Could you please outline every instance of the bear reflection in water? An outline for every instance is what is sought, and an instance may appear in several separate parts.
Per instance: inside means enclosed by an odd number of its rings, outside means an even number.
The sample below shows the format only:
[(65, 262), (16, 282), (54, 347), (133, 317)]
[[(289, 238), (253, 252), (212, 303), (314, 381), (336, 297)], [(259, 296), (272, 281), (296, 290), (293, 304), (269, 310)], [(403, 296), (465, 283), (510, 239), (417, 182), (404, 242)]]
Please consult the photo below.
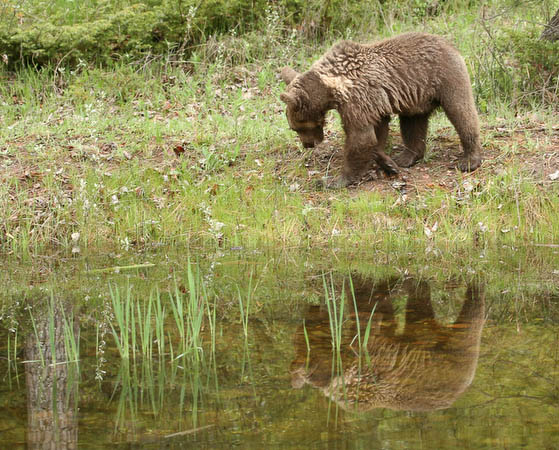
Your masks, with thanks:
[[(351, 301), (349, 319), (343, 324), (340, 351), (341, 364), (336, 364), (332, 354), (332, 344), (328, 313), (324, 308), (312, 305), (305, 318), (305, 325), (297, 330), (294, 340), (296, 357), (290, 368), (293, 388), (300, 388), (308, 383), (347, 409), (368, 410), (375, 408), (387, 408), (395, 410), (424, 411), (448, 408), (466, 390), (473, 380), (478, 360), (480, 340), (485, 318), (483, 289), (477, 282), (468, 285), (464, 302), (460, 313), (453, 325), (441, 325), (436, 321), (431, 303), (430, 287), (426, 282), (409, 279), (402, 282), (394, 279), (375, 284), (353, 276), (353, 285), (358, 317)], [(404, 329), (400, 331), (391, 300), (406, 295), (407, 299)], [(367, 344), (360, 354), (357, 333), (358, 322), (362, 343), (370, 319), (371, 325)], [(352, 299), (351, 292), (347, 298)]]

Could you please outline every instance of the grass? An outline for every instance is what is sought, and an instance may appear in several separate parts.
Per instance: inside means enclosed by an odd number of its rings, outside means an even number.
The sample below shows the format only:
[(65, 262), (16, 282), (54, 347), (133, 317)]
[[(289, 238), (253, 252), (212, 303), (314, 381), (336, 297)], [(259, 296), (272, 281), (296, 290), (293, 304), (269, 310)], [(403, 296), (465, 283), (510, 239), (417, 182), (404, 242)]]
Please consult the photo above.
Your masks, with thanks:
[[(333, 287), (312, 281), (318, 273), (354, 271), (381, 279), (383, 272), (408, 272), (442, 283), (482, 272), (487, 278), (492, 317), (502, 320), (522, 320), (541, 315), (554, 317), (552, 300), (557, 296), (555, 252), (559, 230), (558, 182), (550, 178), (559, 165), (557, 115), (552, 89), (537, 90), (526, 82), (525, 62), (507, 64), (519, 55), (505, 46), (510, 27), (531, 34), (553, 6), (546, 2), (536, 6), (493, 0), (479, 9), (448, 1), (437, 16), (414, 10), (424, 2), (387, 7), (378, 18), (349, 29), (332, 29), (321, 35), (291, 29), (270, 13), (265, 40), (261, 31), (208, 37), (189, 54), (161, 54), (104, 62), (83, 60), (66, 65), (57, 60), (36, 67), (0, 68), (0, 255), (5, 263), (0, 279), (8, 290), (0, 314), (8, 320), (21, 319), (21, 300), (48, 286), (70, 295), (69, 302), (99, 311), (95, 374), (100, 384), (111, 367), (113, 339), (123, 366), (119, 381), (122, 422), (146, 400), (155, 412), (163, 410), (164, 384), (179, 385), (178, 398), (182, 405), (193, 395), (195, 409), (201, 405), (207, 373), (216, 367), (216, 348), (223, 316), (239, 317), (239, 331), (244, 338), (241, 379), (254, 376), (249, 353), (249, 330), (255, 310), (274, 307), (273, 317), (291, 315), (294, 309), (327, 296), (333, 324), (332, 338), (339, 343), (346, 314)], [(431, 120), (427, 161), (407, 171), (403, 188), (382, 177), (347, 190), (322, 191), (315, 182), (329, 171), (338, 171), (343, 134), (336, 114), (330, 114), (326, 142), (314, 151), (303, 150), (286, 123), (278, 73), (283, 64), (305, 69), (333, 43), (343, 37), (364, 41), (420, 29), (444, 35), (458, 47), (468, 63), (480, 116), (486, 161), (480, 170), (467, 175), (446, 171), (447, 156), (459, 152), (455, 131), (441, 113)], [(77, 319), (64, 315), (64, 361), (80, 361), (80, 337), (70, 324)], [(16, 369), (22, 340), (16, 329), (8, 334), (8, 366)], [(370, 316), (366, 327), (358, 329), (359, 348), (366, 351), (371, 324)], [(77, 10), (74, 1), (67, 22), (80, 21), (87, 8)], [(195, 267), (184, 255), (198, 255), (202, 261)], [(251, 280), (246, 290), (230, 280)], [(68, 3), (61, 0), (48, 6), (54, 10)], [(397, 128), (393, 123), (391, 139), (398, 143)], [(151, 280), (163, 280), (156, 289)], [(342, 298), (351, 310), (351, 298)]]
[(252, 293), (253, 295), (252, 280), (252, 272), (249, 279), (249, 283), (247, 291), (246, 300), (243, 300), (243, 296), (238, 286), (237, 287), (238, 291), (238, 295), (240, 314), (240, 318), (243, 329), (243, 333), (246, 341), (248, 339), (249, 329), (249, 315)]
[[(341, 383), (341, 389), (344, 400), (347, 399), (342, 354), (346, 349), (342, 348), (343, 342), (342, 334), (344, 329), (344, 311), (346, 307), (345, 302), (346, 298), (345, 291), (345, 279), (338, 299), (337, 297), (333, 278), (331, 275), (329, 285), (323, 274), (324, 297), (327, 308), (329, 321), (332, 352), (331, 367), (331, 384), (335, 384), (335, 380)], [(334, 423), (337, 424), (339, 411), (338, 404), (329, 397), (328, 408), (328, 422), (330, 422), (331, 411), (331, 407), (335, 406), (334, 417)]]
[[(88, 305), (88, 314), (78, 314), (71, 302), (62, 301), (52, 291), (46, 300), (26, 300), (17, 304), (25, 307), (20, 313), (23, 317), (9, 319), (12, 329), (8, 331), (6, 343), (7, 381), (11, 387), (14, 380), (19, 384), (22, 357), (20, 352), (25, 349), (24, 363), (30, 365), (28, 370), (38, 370), (54, 379), (62, 377), (68, 381), (66, 389), (75, 389), (78, 381), (87, 385), (94, 379), (99, 390), (107, 378), (114, 384), (110, 400), (115, 403), (115, 433), (125, 429), (141, 420), (138, 413), (147, 409), (153, 417), (160, 417), (169, 403), (180, 409), (181, 424), (199, 424), (198, 408), (202, 406), (208, 389), (217, 394), (219, 386), (216, 374), (216, 310), (212, 292), (208, 290), (197, 266), (189, 262), (184, 277), (173, 279), (174, 288), (162, 294), (156, 284), (152, 284), (147, 296), (143, 296), (129, 281), (121, 285), (110, 283), (104, 295), (110, 297), (97, 312)], [(91, 338), (90, 318), (96, 317), (94, 339)], [(53, 382), (53, 398), (61, 386)], [(86, 349), (83, 361), (80, 350)], [(248, 315), (248, 303), (243, 311)], [(19, 337), (23, 329), (24, 339)], [(95, 358), (94, 370), (90, 370)], [(85, 329), (82, 337), (81, 328)]]
[[(109, 285), (112, 309), (109, 315), (115, 319), (109, 323), (114, 341), (122, 359), (135, 363), (136, 359), (151, 360), (156, 357), (161, 360), (170, 356), (171, 360), (191, 360), (200, 363), (204, 361), (203, 348), (203, 329), (207, 326), (210, 331), (209, 339), (215, 352), (215, 307), (210, 300), (210, 296), (198, 270), (191, 269), (193, 265), (188, 260), (185, 286), (175, 280), (174, 289), (163, 298), (158, 287), (152, 289), (147, 299), (135, 298), (130, 283), (126, 286), (122, 294), (120, 287)], [(245, 311), (241, 309), (241, 314), (248, 313), (248, 304)], [(247, 324), (243, 322), (246, 331)]]
[[(282, 29), (270, 36), (271, 48), (248, 57), (257, 44), (250, 36), (224, 36), (217, 42), (223, 51), (220, 58), (209, 58), (210, 42), (185, 66), (158, 60), (102, 67), (86, 64), (75, 67), (23, 68), (14, 73), (0, 71), (0, 115), (5, 126), (0, 131), (0, 252), (25, 259), (44, 254), (90, 255), (102, 252), (133, 252), (179, 246), (206, 249), (269, 246), (304, 249), (314, 247), (352, 248), (365, 242), (388, 253), (437, 249), (457, 254), (477, 245), (554, 244), (557, 236), (557, 186), (548, 177), (556, 155), (557, 132), (551, 107), (535, 104), (537, 110), (511, 103), (494, 87), (486, 85), (497, 75), (488, 71), (485, 58), (493, 58), (485, 42), (472, 40), (472, 33), (483, 30), (484, 20), (474, 9), (457, 8), (451, 21), (444, 15), (423, 17), (423, 22), (386, 16), (381, 34), (388, 35), (417, 28), (448, 35), (459, 47), (469, 63), (478, 103), (484, 112), (481, 117), (488, 160), (482, 169), (470, 176), (444, 173), (445, 186), (440, 186), (441, 173), (432, 170), (441, 160), (440, 147), (458, 149), (455, 133), (442, 114), (431, 123), (431, 150), (427, 165), (432, 184), (419, 183), (417, 167), (408, 174), (419, 191), (404, 195), (391, 187), (391, 180), (380, 180), (355, 189), (327, 192), (317, 189), (314, 183), (327, 169), (317, 159), (321, 153), (337, 156), (343, 137), (337, 119), (327, 127), (333, 131), (324, 147), (313, 152), (303, 151), (287, 126), (279, 96), (278, 68), (285, 63), (307, 68), (337, 36), (332, 35), (320, 44), (298, 40), (284, 41)], [(512, 20), (525, 25), (546, 9), (511, 8), (505, 1), (490, 3), (496, 12), (505, 7), (508, 15), (493, 26), (498, 31)], [(228, 49), (241, 46), (247, 54), (237, 61), (227, 59)], [(377, 37), (373, 29), (363, 32), (363, 40)]]
[[(145, 297), (136, 290), (129, 281), (122, 286), (110, 283), (108, 287), (109, 301), (96, 305), (98, 318), (96, 322), (96, 360), (100, 367), (110, 334), (113, 340), (108, 344), (117, 351), (121, 359), (130, 362), (134, 365), (152, 361), (162, 362), (168, 359), (184, 364), (193, 362), (204, 365), (211, 364), (215, 350), (216, 332), (216, 310), (213, 295), (206, 286), (206, 282), (201, 279), (199, 269), (189, 262), (184, 283), (175, 278), (174, 289), (162, 295), (157, 285), (152, 285)], [(37, 346), (37, 359), (28, 362), (40, 363), (42, 367), (74, 363), (79, 364), (81, 343), (79, 319), (75, 317), (74, 306), (59, 299), (51, 292), (47, 300), (34, 302), (30, 299), (12, 304), (15, 309), (24, 305), (25, 315), (17, 318), (3, 310), (2, 320), (10, 327), (7, 339), (7, 350), (6, 359), (10, 368), (18, 358), (17, 351), (20, 342), (19, 331), (22, 324), (29, 329)], [(248, 317), (250, 301), (241, 312), (241, 317)], [(248, 335), (248, 321), (243, 318), (243, 328)]]
[[(331, 272), (329, 281), (323, 273), (324, 302), (327, 308), (332, 352), (331, 373), (332, 386), (341, 381), (341, 389), (333, 388), (333, 391), (338, 390), (340, 397), (336, 399), (348, 402), (344, 375), (351, 363), (347, 355), (354, 355), (357, 363), (357, 379), (360, 379), (364, 369), (370, 368), (372, 364), (368, 346), (373, 318), (378, 302), (373, 303), (370, 313), (365, 316), (359, 310), (351, 274), (343, 278), (341, 285), (337, 288), (334, 276)], [(309, 361), (311, 349), (306, 328), (303, 322), (303, 329), (307, 350), (307, 367)], [(357, 409), (360, 392), (358, 383), (355, 395), (352, 399)], [(334, 420), (337, 421), (339, 404), (335, 402), (335, 412)], [(334, 394), (329, 400), (329, 418), (330, 416), (330, 408), (335, 397)]]

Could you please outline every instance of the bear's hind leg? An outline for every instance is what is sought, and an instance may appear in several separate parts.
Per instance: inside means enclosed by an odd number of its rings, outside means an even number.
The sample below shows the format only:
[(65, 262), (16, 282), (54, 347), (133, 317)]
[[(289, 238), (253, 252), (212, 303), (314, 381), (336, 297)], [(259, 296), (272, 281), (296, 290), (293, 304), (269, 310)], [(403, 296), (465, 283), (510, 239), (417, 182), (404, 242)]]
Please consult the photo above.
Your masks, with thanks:
[(441, 105), (446, 114), (458, 133), (463, 150), (463, 154), (456, 165), (457, 168), (463, 172), (476, 170), (482, 163), (479, 125), (477, 113), (471, 91), (457, 89), (453, 94), (450, 99), (441, 101)]
[(411, 167), (424, 157), (426, 146), (426, 140), (428, 125), (429, 114), (409, 116), (400, 115), (400, 126), (404, 149), (393, 159), (400, 167)]

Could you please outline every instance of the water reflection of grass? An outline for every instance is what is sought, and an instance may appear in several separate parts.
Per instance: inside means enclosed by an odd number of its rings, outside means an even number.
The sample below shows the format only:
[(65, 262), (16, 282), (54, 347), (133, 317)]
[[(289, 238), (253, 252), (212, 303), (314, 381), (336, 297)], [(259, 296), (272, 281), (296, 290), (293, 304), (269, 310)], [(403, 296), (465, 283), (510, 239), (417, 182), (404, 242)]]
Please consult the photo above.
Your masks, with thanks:
[(16, 379), (19, 386), (19, 379), (17, 359), (18, 341), (18, 328), (16, 327), (9, 331), (13, 331), (13, 333), (8, 331), (7, 336), (7, 359), (7, 366), (8, 384), (11, 390), (12, 386), (12, 371), (14, 374)]
[[(215, 298), (209, 292), (199, 272), (189, 261), (184, 285), (175, 279), (174, 288), (165, 295), (157, 288), (152, 289), (146, 301), (134, 297), (131, 284), (127, 284), (123, 291), (117, 286), (111, 286), (110, 292), (116, 325), (111, 324), (112, 334), (121, 359), (121, 363), (115, 389), (120, 389), (115, 427), (121, 427), (130, 420), (135, 424), (139, 403), (148, 402), (155, 417), (164, 409), (165, 400), (171, 392), (178, 388), (179, 410), (181, 415), (186, 408), (187, 390), (190, 394), (191, 421), (194, 427), (198, 425), (198, 409), (203, 393), (210, 382), (217, 391), (217, 379), (215, 375), (216, 311)], [(204, 337), (209, 341), (209, 346), (204, 344)]]
[[(123, 284), (109, 284), (108, 291), (110, 298), (96, 324), (96, 376), (101, 390), (111, 385), (110, 403), (115, 405), (114, 431), (123, 432), (144, 423), (146, 412), (150, 418), (163, 418), (168, 410), (178, 411), (178, 421), (172, 421), (181, 428), (198, 427), (200, 408), (209, 392), (214, 396), (218, 396), (219, 386), (216, 371), (216, 296), (208, 287), (196, 265), (188, 263), (184, 277), (177, 277), (168, 291), (161, 291), (157, 285), (151, 285), (147, 296), (142, 289), (138, 290), (130, 280)], [(22, 347), (21, 330), (27, 328), (25, 341), (34, 351), (27, 354), (24, 363), (57, 377), (58, 368), (65, 366), (64, 379), (68, 381), (68, 389), (74, 389), (83, 367), (90, 367), (92, 361), (81, 361), (80, 346), (88, 346), (88, 339), (81, 339), (79, 321), (70, 302), (58, 298), (58, 294), (51, 293), (47, 302), (26, 303), (26, 323), (14, 321), (15, 325), (7, 334), (6, 347), (8, 375), (10, 386), (14, 372), (18, 380), (18, 351)], [(241, 317), (245, 335), (248, 335), (249, 298), (241, 301), (243, 306)], [(52, 396), (56, 399), (58, 386), (53, 386)]]
[(189, 263), (187, 271), (186, 287), (175, 281), (174, 288), (164, 297), (157, 287), (151, 290), (148, 299), (144, 301), (133, 297), (132, 285), (127, 284), (123, 291), (117, 286), (110, 286), (111, 301), (116, 325), (110, 324), (115, 342), (122, 359), (136, 361), (137, 356), (150, 360), (156, 352), (160, 359), (169, 354), (172, 360), (190, 356), (196, 360), (200, 359), (203, 353), (202, 336), (204, 325), (208, 325), (212, 351), (215, 351), (215, 305), (211, 301), (206, 287), (201, 278), (199, 271), (194, 271)]
[[(289, 391), (267, 396), (268, 390), (276, 392), (277, 385), (271, 386), (270, 377), (281, 386), (290, 352), (291, 341), (287, 335), (293, 330), (282, 319), (300, 320), (298, 313), (319, 298), (324, 301), (323, 313), (330, 307), (323, 333), (326, 349), (336, 344), (336, 336), (342, 336), (341, 347), (350, 343), (354, 353), (364, 353), (366, 359), (354, 358), (367, 371), (367, 340), (373, 340), (377, 322), (383, 311), (379, 304), (378, 313), (372, 320), (371, 309), (361, 311), (356, 321), (353, 316), (360, 287), (358, 278), (338, 275), (318, 277), (300, 277), (283, 284), (285, 272), (270, 271), (267, 278), (256, 270), (247, 294), (248, 270), (242, 265), (237, 278), (223, 275), (233, 265), (218, 266), (211, 286), (202, 276), (200, 281), (196, 266), (183, 265), (183, 272), (174, 271), (170, 282), (152, 281), (163, 276), (150, 274), (149, 283), (140, 277), (111, 277), (111, 290), (118, 288), (123, 311), (129, 303), (128, 323), (128, 336), (129, 358), (125, 361), (116, 345), (109, 325), (106, 374), (99, 390), (88, 369), (93, 364), (84, 358), (95, 353), (85, 351), (88, 337), (84, 327), (82, 337), (74, 333), (82, 348), (80, 392), (86, 400), (80, 406), (86, 415), (92, 412), (91, 405), (101, 399), (103, 415), (110, 416), (109, 434), (114, 426), (119, 434), (113, 438), (135, 440), (144, 435), (170, 435), (178, 430), (191, 430), (217, 423), (222, 430), (231, 423), (235, 424), (235, 432), (223, 431), (228, 436), (246, 432), (245, 416), (255, 417), (254, 423), (266, 423), (260, 420), (280, 408), (269, 399), (293, 401), (294, 409), (286, 414), (286, 422), (294, 423), (296, 416), (302, 424), (311, 408), (316, 408), (316, 399), (304, 390), (296, 397)], [(184, 337), (188, 332), (187, 313), (194, 283), (196, 296), (205, 314), (200, 331), (200, 349), (184, 354)], [(301, 334), (303, 371), (310, 371), (309, 353), (317, 332), (311, 320), (306, 320)], [(447, 291), (439, 286), (433, 296), (441, 308), (452, 312), (456, 300), (452, 285)], [(343, 409), (330, 401), (329, 423), (338, 427), (347, 425)], [(78, 314), (83, 326), (90, 317), (101, 317), (96, 304), (90, 304)], [(334, 359), (340, 401), (344, 400), (339, 360)], [(364, 398), (366, 390), (355, 390), (346, 381), (346, 396)], [(14, 339), (20, 347), (23, 336), (21, 328), (18, 334), (10, 333), (10, 353), (14, 354)], [(386, 275), (375, 268), (373, 285)], [(526, 296), (522, 301), (536, 309), (537, 301)], [(114, 314), (113, 299), (107, 298), (108, 315)], [(184, 331), (180, 333), (176, 318), (183, 314)], [(274, 309), (268, 309), (274, 299), (270, 292), (275, 292), (278, 299)], [(122, 336), (116, 318), (112, 322), (118, 337)], [(58, 364), (72, 358), (56, 355)], [(221, 351), (217, 355), (219, 369), (215, 368), (216, 344)], [(308, 303), (296, 301), (304, 294), (309, 297)], [(256, 336), (271, 337), (262, 344)], [(37, 307), (31, 311), (36, 319), (39, 313)], [(72, 322), (70, 312), (66, 310), (68, 324)], [(281, 329), (287, 337), (280, 343)], [(324, 420), (326, 411), (320, 410), (320, 419)], [(344, 372), (349, 367), (346, 359), (343, 363)], [(137, 337), (132, 341), (132, 332), (135, 328)], [(103, 394), (112, 396), (109, 404)], [(105, 296), (109, 292), (104, 278)], [(214, 393), (220, 388), (219, 401)], [(28, 310), (23, 310), (25, 317), (30, 317)], [(501, 297), (495, 296), (493, 302), (497, 303)], [(315, 265), (308, 273), (316, 273)], [(282, 281), (280, 290), (276, 280)], [(243, 316), (241, 309), (249, 312)], [(265, 350), (269, 356), (261, 356)], [(134, 328), (131, 317), (134, 313)]]
[[(55, 298), (54, 294), (51, 292), (50, 298), (46, 306), (46, 311), (41, 307), (34, 315), (33, 308), (28, 309), (38, 354), (39, 359), (26, 361), (28, 363), (35, 363), (40, 362), (43, 368), (47, 366), (55, 367), (59, 364), (73, 364), (76, 371), (79, 373), (80, 350), (79, 345), (80, 337), (79, 330), (74, 326), (75, 320), (73, 313), (61, 300)], [(50, 354), (50, 359), (45, 357), (45, 345), (49, 346)], [(17, 340), (14, 343), (14, 361), (17, 360), (16, 354), (17, 348)], [(62, 339), (62, 351), (58, 348), (60, 336)], [(42, 330), (46, 327), (46, 343)], [(58, 359), (62, 354), (62, 359)], [(17, 369), (17, 364), (13, 364)], [(56, 331), (60, 329), (61, 333)], [(41, 323), (37, 323), (38, 319)]]
[(164, 420), (167, 411), (177, 411), (178, 415), (174, 419), (180, 424), (195, 427), (200, 423), (199, 411), (208, 392), (216, 390), (218, 385), (215, 366), (211, 360), (205, 361), (191, 354), (180, 358), (165, 358), (154, 360), (143, 360), (140, 364), (122, 358), (110, 402), (116, 401), (117, 409), (114, 423), (115, 433), (130, 428), (141, 427), (145, 419), (143, 415), (148, 412), (148, 416), (157, 419)]
[[(346, 395), (345, 383), (343, 375), (342, 346), (342, 336), (344, 324), (344, 313), (346, 298), (344, 286), (345, 279), (339, 295), (336, 294), (333, 276), (331, 275), (328, 283), (324, 275), (323, 277), (324, 298), (327, 308), (330, 328), (332, 351), (331, 376), (332, 380), (336, 379), (341, 382), (341, 388), (344, 399)], [(328, 421), (330, 420), (331, 408), (333, 404), (335, 407), (335, 423), (337, 423), (339, 410), (337, 403), (332, 401), (329, 396), (328, 409)]]

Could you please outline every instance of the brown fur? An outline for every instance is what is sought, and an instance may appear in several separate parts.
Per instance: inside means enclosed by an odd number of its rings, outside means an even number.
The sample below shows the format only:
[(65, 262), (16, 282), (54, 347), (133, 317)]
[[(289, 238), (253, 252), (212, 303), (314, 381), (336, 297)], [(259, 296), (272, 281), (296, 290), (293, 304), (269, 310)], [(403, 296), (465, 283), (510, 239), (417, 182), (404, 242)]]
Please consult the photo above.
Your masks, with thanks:
[[(476, 284), (469, 285), (461, 312), (453, 325), (443, 326), (436, 322), (431, 303), (430, 289), (426, 282), (409, 279), (401, 285), (394, 280), (387, 280), (374, 286), (368, 281), (353, 276), (353, 285), (358, 315), (352, 310), (343, 326), (340, 350), (341, 368), (332, 357), (329, 315), (318, 307), (311, 307), (305, 318), (305, 325), (295, 335), (295, 358), (291, 366), (292, 387), (299, 388), (309, 383), (345, 408), (364, 410), (381, 407), (393, 409), (422, 411), (447, 408), (466, 390), (473, 380), (479, 355), (481, 336), (485, 318), (483, 288)], [(397, 298), (404, 293), (408, 296), (403, 332), (398, 333), (398, 321), (394, 314), (391, 298)], [(369, 320), (371, 320), (369, 340), (360, 357), (357, 326), (363, 343)]]
[[(447, 41), (438, 36), (420, 33), (409, 33), (368, 45), (345, 41), (336, 45), (311, 67), (309, 71), (299, 74), (291, 68), (283, 68), (281, 76), (288, 86), (280, 99), (287, 104), (287, 116), (290, 127), (297, 132), (304, 146), (311, 147), (322, 141), (325, 113), (332, 108), (339, 112), (346, 135), (343, 172), (332, 185), (345, 186), (358, 180), (374, 161), (388, 173), (398, 173), (398, 166), (409, 167), (424, 157), (429, 115), (440, 105), (459, 135), (463, 150), (458, 166), (462, 171), (475, 170), (481, 163), (481, 149), (478, 119), (467, 69), (462, 57)], [(398, 114), (405, 150), (393, 160), (384, 153), (391, 114)]]

